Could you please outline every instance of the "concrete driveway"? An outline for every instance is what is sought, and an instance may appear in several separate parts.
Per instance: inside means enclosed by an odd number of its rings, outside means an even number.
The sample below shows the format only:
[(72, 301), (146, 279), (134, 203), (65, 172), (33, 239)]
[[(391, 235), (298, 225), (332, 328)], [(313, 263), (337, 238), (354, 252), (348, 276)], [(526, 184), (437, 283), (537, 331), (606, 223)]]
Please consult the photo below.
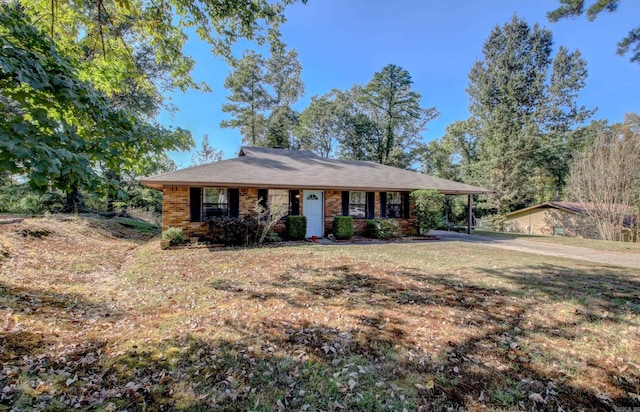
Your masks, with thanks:
[(517, 251), (582, 260), (616, 266), (627, 267), (640, 270), (640, 254), (636, 253), (628, 253), (608, 251), (600, 251), (592, 249), (579, 247), (560, 245), (516, 239), (500, 239), (491, 237), (476, 235), (471, 235), (454, 232), (440, 231), (431, 231), (430, 234), (436, 235), (443, 241), (455, 241), (481, 244), (487, 246)]

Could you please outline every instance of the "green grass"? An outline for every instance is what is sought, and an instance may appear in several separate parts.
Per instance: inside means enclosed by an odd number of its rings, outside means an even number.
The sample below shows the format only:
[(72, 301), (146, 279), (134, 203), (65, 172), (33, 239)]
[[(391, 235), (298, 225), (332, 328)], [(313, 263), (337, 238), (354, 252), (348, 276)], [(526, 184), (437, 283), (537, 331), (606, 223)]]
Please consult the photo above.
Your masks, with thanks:
[(111, 219), (116, 222), (125, 227), (135, 229), (145, 234), (154, 234), (160, 232), (160, 228), (158, 225), (130, 218), (118, 217)]
[(513, 239), (571, 246), (581, 247), (604, 251), (624, 252), (633, 253), (640, 253), (640, 243), (608, 241), (595, 239), (590, 239), (576, 238), (557, 236), (548, 236), (513, 233), (498, 232), (479, 230), (474, 230), (473, 233), (478, 235), (506, 239)]

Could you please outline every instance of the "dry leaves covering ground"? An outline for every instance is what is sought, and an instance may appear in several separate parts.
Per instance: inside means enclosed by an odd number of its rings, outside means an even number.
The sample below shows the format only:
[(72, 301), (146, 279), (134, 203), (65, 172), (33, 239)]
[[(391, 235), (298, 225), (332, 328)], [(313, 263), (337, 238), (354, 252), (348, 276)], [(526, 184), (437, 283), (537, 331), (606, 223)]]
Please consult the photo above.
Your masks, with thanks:
[(192, 249), (161, 251), (157, 240), (143, 240), (132, 230), (107, 221), (91, 219), (31, 219), (19, 224), (0, 225), (0, 410), (220, 410), (387, 411), (418, 410), (609, 410), (619, 407), (640, 407), (640, 275), (638, 271), (487, 248), (477, 245), (437, 242), (324, 246), (307, 244), (269, 248), (225, 250)]

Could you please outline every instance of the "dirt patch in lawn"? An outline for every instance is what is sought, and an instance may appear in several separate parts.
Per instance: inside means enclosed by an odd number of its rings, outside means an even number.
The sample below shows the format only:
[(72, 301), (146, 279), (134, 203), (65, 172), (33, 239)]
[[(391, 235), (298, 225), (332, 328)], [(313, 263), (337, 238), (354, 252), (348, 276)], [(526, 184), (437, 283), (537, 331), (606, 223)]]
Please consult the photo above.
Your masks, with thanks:
[(157, 243), (118, 238), (78, 222), (35, 222), (29, 228), (44, 228), (52, 233), (40, 238), (18, 235), (15, 228), (0, 227), (0, 242), (8, 249), (8, 257), (0, 261), (0, 370), (1, 403), (17, 409), (190, 410), (463, 410), (609, 410), (616, 406), (640, 407), (640, 313), (640, 276), (636, 271), (488, 248), (479, 245), (450, 242), (326, 246), (307, 244), (278, 248), (223, 250), (190, 249), (161, 251)]

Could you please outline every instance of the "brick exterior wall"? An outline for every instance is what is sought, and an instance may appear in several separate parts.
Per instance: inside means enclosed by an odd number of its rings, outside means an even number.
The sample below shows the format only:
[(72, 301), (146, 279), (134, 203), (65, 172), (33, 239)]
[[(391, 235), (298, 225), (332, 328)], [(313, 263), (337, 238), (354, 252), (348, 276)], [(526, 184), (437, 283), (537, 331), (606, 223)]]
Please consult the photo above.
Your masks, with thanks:
[(182, 228), (186, 235), (204, 236), (206, 232), (206, 225), (202, 222), (190, 222), (190, 190), (188, 186), (164, 186), (163, 192), (162, 231), (172, 227)]
[(258, 188), (240, 188), (239, 191), (240, 198), (239, 205), (239, 212), (240, 218), (247, 217), (245, 216), (255, 215), (254, 209), (258, 201)]
[(325, 190), (324, 213), (324, 232), (325, 236), (332, 233), (333, 227), (333, 216), (342, 216), (342, 192), (334, 190)]
[[(186, 234), (202, 237), (206, 235), (207, 227), (204, 222), (190, 222), (190, 190), (188, 186), (165, 186), (163, 192), (162, 231), (172, 227), (181, 227)], [(324, 193), (324, 216), (325, 236), (332, 232), (333, 217), (342, 215), (342, 196), (341, 191), (327, 189)], [(253, 209), (258, 199), (258, 188), (240, 188), (239, 193), (240, 197), (239, 212), (241, 218), (254, 213)], [(410, 217), (398, 219), (404, 235), (413, 235), (417, 233), (415, 226), (416, 220), (416, 208), (412, 201), (410, 208)], [(366, 219), (354, 219), (354, 231), (360, 235), (364, 234)], [(380, 217), (380, 194), (375, 192), (375, 216)], [(275, 225), (275, 231), (281, 234), (285, 232), (285, 223), (282, 221)], [(303, 214), (303, 201), (300, 201), (300, 214)], [(300, 199), (304, 199), (302, 190), (300, 190)]]

